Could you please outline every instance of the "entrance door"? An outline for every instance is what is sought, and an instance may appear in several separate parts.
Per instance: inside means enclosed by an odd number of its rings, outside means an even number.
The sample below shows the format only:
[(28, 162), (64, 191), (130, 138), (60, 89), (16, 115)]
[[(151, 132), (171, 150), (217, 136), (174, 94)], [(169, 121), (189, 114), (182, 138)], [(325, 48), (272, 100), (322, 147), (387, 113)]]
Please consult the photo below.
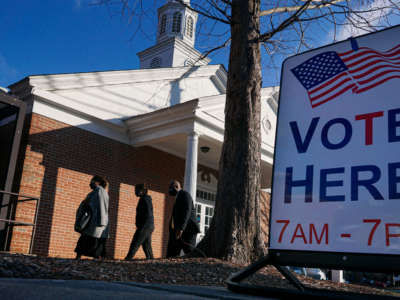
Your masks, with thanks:
[(214, 210), (216, 193), (208, 191), (201, 189), (197, 189), (196, 206), (196, 214), (200, 227), (200, 232), (197, 237), (197, 243), (203, 238), (209, 227), (211, 223), (212, 218), (214, 214)]

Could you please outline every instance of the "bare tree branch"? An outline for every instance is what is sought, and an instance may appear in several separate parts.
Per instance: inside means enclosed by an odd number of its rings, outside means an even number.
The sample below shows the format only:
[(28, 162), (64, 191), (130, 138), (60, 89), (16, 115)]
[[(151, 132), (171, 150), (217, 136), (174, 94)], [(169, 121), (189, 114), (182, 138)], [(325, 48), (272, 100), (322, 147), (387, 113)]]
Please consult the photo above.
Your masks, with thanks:
[(307, 10), (310, 5), (312, 1), (308, 0), (299, 8), (298, 8), (296, 12), (287, 19), (282, 22), (278, 27), (271, 31), (260, 35), (258, 39), (258, 42), (265, 42), (275, 34), (283, 30), (290, 25), (295, 22), (302, 13)]
[(177, 0), (178, 2), (190, 10), (198, 13), (201, 15), (214, 20), (227, 24), (229, 24), (231, 23), (230, 20), (225, 20), (218, 17), (214, 16), (207, 12), (199, 9), (197, 9), (183, 2), (183, 0)]
[(204, 59), (210, 55), (212, 53), (223, 48), (226, 48), (230, 43), (231, 39), (229, 38), (222, 44), (209, 50), (202, 54), (198, 60), (199, 61), (203, 60)]
[[(274, 8), (272, 9), (261, 11), (260, 16), (265, 16), (278, 13), (284, 13), (301, 10), (304, 5), (304, 4), (300, 6), (279, 7)], [(300, 0), (307, 3), (316, 2), (322, 2), (319, 4), (308, 5), (307, 9), (314, 9), (327, 7), (332, 5), (336, 3), (346, 1), (344, 0), (339, 0), (325, 1), (321, 0), (315, 1), (310, 1)]]

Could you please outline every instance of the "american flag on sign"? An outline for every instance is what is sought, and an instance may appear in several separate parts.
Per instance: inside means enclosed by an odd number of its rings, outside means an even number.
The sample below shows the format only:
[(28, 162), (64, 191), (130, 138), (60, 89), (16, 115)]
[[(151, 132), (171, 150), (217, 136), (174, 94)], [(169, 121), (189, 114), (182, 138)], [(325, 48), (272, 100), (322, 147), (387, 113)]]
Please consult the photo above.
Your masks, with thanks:
[[(400, 78), (400, 44), (390, 50), (383, 52), (376, 51), (367, 47), (361, 47), (355, 46), (352, 50), (341, 53), (330, 51), (321, 53), (309, 59), (291, 70), (296, 77), (307, 91), (311, 104), (312, 108), (316, 107), (333, 99), (350, 90), (354, 93), (361, 93), (377, 86), (389, 80), (396, 78)], [(352, 41), (352, 46), (354, 46), (355, 41)]]

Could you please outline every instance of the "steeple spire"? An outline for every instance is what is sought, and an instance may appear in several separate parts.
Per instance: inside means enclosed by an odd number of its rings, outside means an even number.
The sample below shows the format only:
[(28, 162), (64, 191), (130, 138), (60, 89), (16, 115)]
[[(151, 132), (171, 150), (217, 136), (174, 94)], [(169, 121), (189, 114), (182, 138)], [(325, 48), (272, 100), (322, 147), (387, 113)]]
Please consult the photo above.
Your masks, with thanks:
[[(157, 44), (137, 54), (140, 60), (140, 68), (174, 67), (187, 66), (195, 64), (200, 65), (208, 64), (209, 59), (198, 61), (201, 55), (194, 47), (195, 41), (195, 33), (198, 14), (188, 8), (179, 1), (175, 0), (167, 0), (166, 4), (158, 9), (158, 19)], [(190, 5), (190, 0), (182, 0), (185, 4)]]

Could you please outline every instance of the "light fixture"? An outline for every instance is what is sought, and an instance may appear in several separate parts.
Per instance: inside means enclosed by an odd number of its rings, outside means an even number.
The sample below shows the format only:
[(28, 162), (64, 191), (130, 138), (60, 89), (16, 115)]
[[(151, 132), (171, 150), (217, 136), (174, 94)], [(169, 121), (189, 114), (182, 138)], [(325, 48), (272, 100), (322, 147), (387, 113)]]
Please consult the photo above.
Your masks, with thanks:
[(201, 152), (206, 153), (208, 153), (210, 149), (211, 148), (207, 146), (204, 146), (200, 147)]

